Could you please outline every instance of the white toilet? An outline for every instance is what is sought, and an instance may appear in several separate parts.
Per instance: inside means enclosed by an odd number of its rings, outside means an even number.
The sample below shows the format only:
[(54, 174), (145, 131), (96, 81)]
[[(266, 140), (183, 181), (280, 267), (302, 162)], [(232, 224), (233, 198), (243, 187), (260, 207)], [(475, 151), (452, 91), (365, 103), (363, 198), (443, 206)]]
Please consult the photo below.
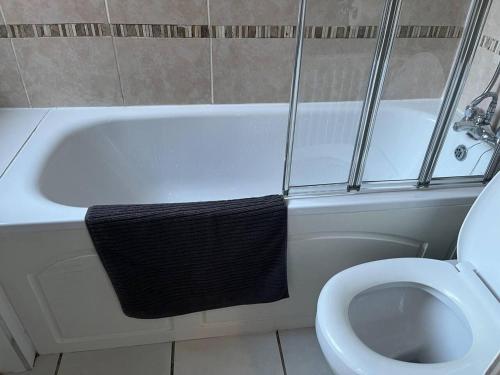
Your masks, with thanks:
[(500, 373), (500, 177), (499, 174), (482, 193), (473, 206), (461, 229), (458, 242), (458, 264), (435, 260), (415, 258), (383, 260), (360, 265), (341, 272), (329, 280), (320, 294), (316, 320), (316, 331), (322, 351), (335, 374), (397, 375), (430, 374), (476, 375)]

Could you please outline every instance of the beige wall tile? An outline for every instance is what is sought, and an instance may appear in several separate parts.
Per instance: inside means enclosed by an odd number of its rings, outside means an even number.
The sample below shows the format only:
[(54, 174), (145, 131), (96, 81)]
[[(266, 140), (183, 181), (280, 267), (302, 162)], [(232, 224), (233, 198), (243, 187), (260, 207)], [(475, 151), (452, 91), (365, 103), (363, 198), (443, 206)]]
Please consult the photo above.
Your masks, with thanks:
[(364, 98), (375, 47), (376, 39), (334, 39), (332, 40), (306, 40), (304, 45), (301, 84), (300, 101), (307, 102), (330, 101), (360, 100)]
[(1, 5), (8, 23), (16, 24), (29, 23), (59, 23), (94, 22), (98, 23), (107, 21), (105, 5), (104, 0), (8, 0), (0, 0)]
[[(492, 53), (483, 48), (479, 48), (474, 59), (459, 105), (459, 110), (463, 111), (468, 104), (475, 98), (484, 92), (486, 87), (490, 81), (500, 61), (500, 55)], [(500, 116), (497, 109), (497, 115), (494, 121), (494, 125), (500, 124)], [(499, 95), (500, 93), (500, 85), (497, 83), (496, 90)], [(486, 102), (486, 106), (490, 103), (489, 102)]]
[[(500, 61), (500, 55), (479, 47), (473, 61), (472, 66), (463, 91), (459, 105), (459, 110), (464, 110), (469, 103), (483, 92), (490, 81)], [(500, 0), (493, 0), (489, 15), (485, 25), (484, 34), (500, 40)], [(494, 128), (500, 126), (500, 114), (498, 110), (493, 122)], [(500, 94), (500, 84), (497, 83), (496, 89), (498, 94)], [(486, 106), (490, 103), (487, 101)]]
[(378, 25), (380, 22), (385, 0), (309, 0), (307, 5), (306, 24), (313, 25)]
[(25, 90), (22, 83), (21, 77), (18, 71), (17, 65), (10, 40), (6, 39), (0, 39), (0, 107), (26, 107), (29, 105)]
[(289, 102), (293, 67), (295, 41), (291, 39), (215, 39), (213, 43), (214, 98), (216, 103), (230, 103)]
[[(378, 25), (380, 22), (385, 0), (309, 0), (306, 19), (306, 24), (317, 25)], [(455, 25), (464, 23), (467, 11), (471, 0), (403, 0), (400, 23), (405, 24), (430, 25)]]
[(145, 23), (168, 24), (206, 24), (208, 21), (208, 13), (207, 0), (108, 0), (111, 23)]
[(467, 13), (471, 0), (404, 0), (402, 6), (400, 20), (400, 24), (434, 25), (459, 25), (464, 24)]
[(14, 40), (14, 46), (16, 50), (29, 95), (33, 106), (60, 106), (111, 105), (122, 105), (122, 100), (113, 48), (111, 38), (48, 38), (46, 39), (20, 39)]
[(395, 44), (389, 65), (388, 73), (384, 89), (383, 99), (406, 99), (429, 98), (437, 98), (442, 95), (454, 58), (459, 43), (458, 39), (398, 39)]
[(210, 0), (210, 12), (211, 24), (216, 25), (229, 25), (233, 24), (254, 25), (292, 25), (297, 23), (299, 4), (299, 0)]
[[(306, 40), (304, 47), (300, 100), (304, 102), (358, 100), (362, 100), (365, 95), (376, 41), (372, 39), (366, 40)], [(454, 57), (458, 43), (457, 39), (398, 39), (395, 44), (389, 67), (383, 95), (384, 99), (408, 99), (441, 97)]]
[(209, 39), (151, 39), (147, 40), (135, 39), (116, 39), (118, 58), (125, 100), (125, 104), (188, 104), (211, 103), (210, 80), (210, 50)]
[(493, 0), (488, 17), (484, 30), (484, 34), (495, 38), (500, 40), (500, 0)]
[[(483, 92), (490, 81), (500, 61), (500, 55), (479, 47), (475, 56), (473, 62), (459, 105), (459, 109), (462, 110), (475, 98)], [(493, 0), (484, 31), (484, 35), (490, 36), (500, 40), (500, 0)], [(500, 116), (497, 109), (497, 114), (493, 121), (494, 126), (500, 126)], [(496, 89), (498, 94), (500, 94), (500, 84), (497, 83)]]

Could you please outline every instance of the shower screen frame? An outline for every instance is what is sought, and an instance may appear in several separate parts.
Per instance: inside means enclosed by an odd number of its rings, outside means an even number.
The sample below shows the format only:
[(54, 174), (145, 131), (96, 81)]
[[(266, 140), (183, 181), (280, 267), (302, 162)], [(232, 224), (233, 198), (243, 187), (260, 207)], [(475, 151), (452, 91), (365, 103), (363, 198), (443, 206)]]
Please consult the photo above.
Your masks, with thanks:
[(362, 182), (363, 173), (371, 143), (371, 138), (379, 105), (381, 100), (389, 60), (398, 30), (402, 0), (386, 0), (381, 20), (367, 88), (362, 110), (347, 183), (337, 183), (301, 186), (291, 186), (291, 173), (301, 77), (305, 24), (308, 0), (301, 0), (299, 10), (295, 64), (291, 94), (283, 183), (283, 193), (285, 197), (297, 195), (336, 194), (380, 190), (407, 190), (477, 185), (485, 184), (494, 176), (500, 161), (500, 143), (498, 144), (484, 176), (433, 178), (434, 169), (444, 143), (449, 125), (452, 121), (475, 55), (491, 5), (492, 0), (472, 0), (465, 23), (464, 32), (459, 46), (444, 90), (443, 99), (436, 122), (418, 178), (414, 180), (392, 181)]

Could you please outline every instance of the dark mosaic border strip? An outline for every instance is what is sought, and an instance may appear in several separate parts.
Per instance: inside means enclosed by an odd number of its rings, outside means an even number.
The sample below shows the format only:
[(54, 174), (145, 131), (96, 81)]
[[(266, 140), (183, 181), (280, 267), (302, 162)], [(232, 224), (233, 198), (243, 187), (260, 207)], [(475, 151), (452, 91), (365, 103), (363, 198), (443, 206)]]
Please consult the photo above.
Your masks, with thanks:
[(480, 47), (484, 48), (493, 53), (496, 54), (500, 55), (500, 40), (494, 38), (486, 35), (483, 35), (480, 42)]
[[(33, 38), (56, 37), (111, 37), (156, 38), (197, 38), (250, 39), (273, 38), (283, 39), (296, 37), (298, 27), (289, 25), (225, 25), (219, 26), (197, 25), (130, 24), (76, 23), (66, 24), (20, 24), (0, 25), (0, 38)], [(377, 37), (378, 27), (373, 25), (365, 26), (306, 26), (305, 37), (309, 39), (372, 39)], [(463, 30), (462, 26), (431, 26), (401, 25), (398, 29), (398, 38), (461, 38)]]
[[(378, 33), (378, 26), (307, 26), (305, 33), (305, 37), (311, 39), (341, 39), (346, 38), (351, 39), (369, 39), (376, 38)], [(401, 25), (398, 27), (397, 38), (461, 38), (463, 31), (463, 27), (459, 26), (428, 26), (406, 25)]]

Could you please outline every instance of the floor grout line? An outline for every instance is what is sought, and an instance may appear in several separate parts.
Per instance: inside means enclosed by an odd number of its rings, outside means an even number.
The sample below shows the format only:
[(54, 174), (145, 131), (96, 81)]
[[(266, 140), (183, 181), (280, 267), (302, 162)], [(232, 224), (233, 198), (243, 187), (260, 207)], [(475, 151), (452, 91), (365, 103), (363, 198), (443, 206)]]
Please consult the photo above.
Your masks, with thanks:
[(171, 360), (170, 375), (174, 375), (174, 367), (175, 349), (175, 341), (173, 341), (171, 347)]
[(280, 332), (276, 331), (276, 336), (279, 352), (282, 366), (284, 375), (288, 375), (287, 374), (284, 357), (281, 345), (281, 341), (280, 338), (279, 333)]
[(58, 375), (62, 359), (63, 354), (61, 353), (60, 352), (59, 356), (56, 366), (55, 370), (54, 375)]

